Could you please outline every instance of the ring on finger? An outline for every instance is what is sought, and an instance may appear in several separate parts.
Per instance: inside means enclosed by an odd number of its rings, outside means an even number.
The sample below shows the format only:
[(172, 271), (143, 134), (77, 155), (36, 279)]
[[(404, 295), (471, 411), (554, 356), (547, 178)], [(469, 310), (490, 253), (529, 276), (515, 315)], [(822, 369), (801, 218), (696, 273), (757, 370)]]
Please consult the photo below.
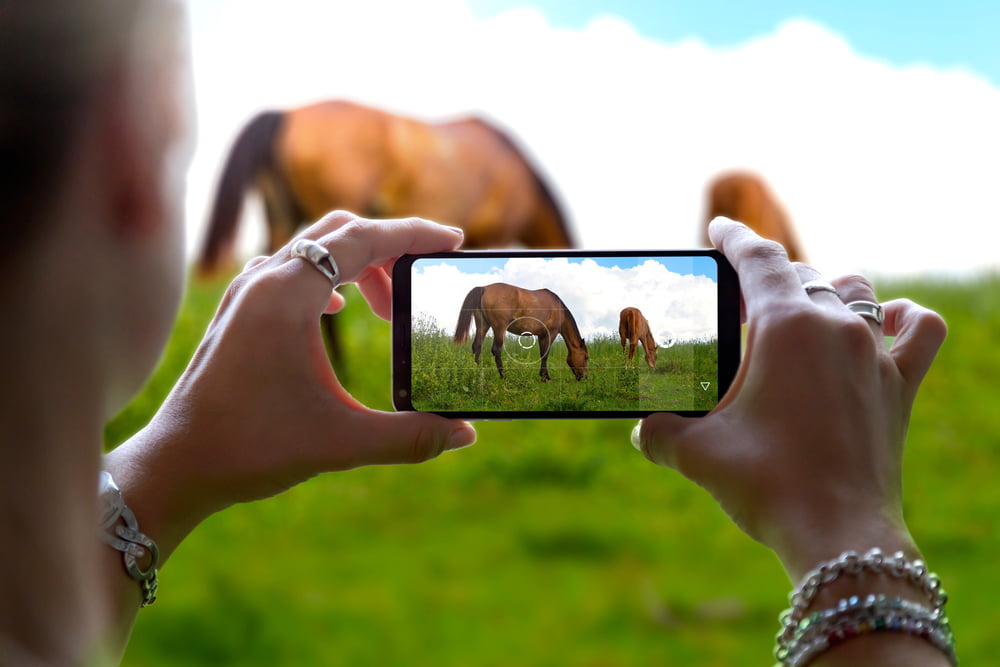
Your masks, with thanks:
[(340, 286), (340, 274), (337, 264), (327, 249), (317, 242), (309, 239), (298, 239), (293, 245), (291, 251), (292, 256), (304, 259), (330, 280), (333, 290)]
[(802, 284), (802, 286), (808, 296), (816, 292), (823, 291), (829, 292), (839, 297), (839, 291), (829, 282), (821, 280), (810, 280)]
[(884, 320), (884, 312), (881, 305), (874, 302), (862, 300), (850, 302), (846, 304), (849, 309), (861, 317), (870, 320), (881, 327)]

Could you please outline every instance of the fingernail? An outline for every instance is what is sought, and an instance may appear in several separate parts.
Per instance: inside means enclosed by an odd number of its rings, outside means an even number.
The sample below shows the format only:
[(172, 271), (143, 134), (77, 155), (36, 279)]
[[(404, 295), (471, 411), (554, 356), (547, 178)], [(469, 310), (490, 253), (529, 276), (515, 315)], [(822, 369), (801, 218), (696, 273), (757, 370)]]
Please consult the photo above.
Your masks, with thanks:
[(466, 422), (463, 426), (453, 431), (449, 437), (448, 448), (449, 450), (467, 447), (475, 443), (477, 435), (473, 427)]
[(446, 226), (446, 227), (454, 232), (459, 235), (464, 237), (464, 230), (458, 227), (450, 226)]
[(636, 426), (632, 429), (630, 439), (631, 439), (631, 443), (637, 450), (641, 451), (641, 433), (642, 423), (643, 422), (639, 421)]

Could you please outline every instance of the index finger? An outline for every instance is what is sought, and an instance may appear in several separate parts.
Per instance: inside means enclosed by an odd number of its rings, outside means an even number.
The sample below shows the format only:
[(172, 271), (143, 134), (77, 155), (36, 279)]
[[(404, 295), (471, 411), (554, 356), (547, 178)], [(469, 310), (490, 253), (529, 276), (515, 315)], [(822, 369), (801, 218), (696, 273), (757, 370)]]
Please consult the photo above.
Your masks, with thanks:
[[(357, 280), (368, 266), (379, 266), (403, 254), (410, 253), (414, 254), (452, 250), (458, 247), (464, 238), (464, 232), (458, 228), (441, 225), (428, 220), (417, 218), (375, 220), (365, 219), (343, 211), (336, 211), (328, 214), (297, 237), (314, 240), (324, 246), (333, 258), (336, 265), (340, 282), (349, 282)], [(294, 239), (273, 257), (279, 263), (288, 260)]]
[(403, 254), (415, 254), (453, 250), (460, 245), (464, 237), (461, 230), (418, 218), (413, 218), (376, 221), (358, 218), (342, 226), (328, 235), (317, 240), (328, 249), (336, 261), (343, 281), (355, 281), (367, 267), (382, 264)]
[(709, 234), (713, 243), (727, 258), (737, 270), (749, 320), (757, 313), (767, 310), (777, 303), (787, 303), (791, 300), (808, 300), (795, 267), (791, 264), (783, 247), (779, 243), (762, 238), (745, 225), (723, 217), (716, 217), (709, 225)]

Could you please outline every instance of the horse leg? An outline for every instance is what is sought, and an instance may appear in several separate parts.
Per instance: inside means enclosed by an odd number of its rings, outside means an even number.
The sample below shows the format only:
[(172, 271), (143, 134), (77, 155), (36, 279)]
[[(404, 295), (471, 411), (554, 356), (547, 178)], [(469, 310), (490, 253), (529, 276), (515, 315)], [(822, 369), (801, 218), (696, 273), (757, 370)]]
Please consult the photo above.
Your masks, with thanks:
[[(280, 173), (271, 167), (258, 177), (258, 186), (264, 203), (267, 226), (267, 252), (271, 254), (275, 253), (292, 239), (301, 222), (298, 216), (298, 209), (294, 199)], [(322, 337), (329, 361), (343, 381), (347, 379), (347, 370), (337, 318), (334, 314), (324, 313), (320, 317)]]
[(504, 379), (504, 373), (502, 361), (502, 353), (506, 328), (506, 327), (497, 328), (494, 325), (493, 332), (494, 337), (491, 349), (500, 377)]
[(553, 338), (550, 336), (538, 336), (540, 355), (540, 369), (539, 374), (543, 381), (550, 381), (550, 376), (547, 367), (547, 360)]
[(337, 318), (333, 314), (323, 313), (320, 318), (321, 326), (321, 332), (328, 357), (343, 382), (346, 378), (346, 365), (344, 361), (345, 357), (338, 332)]
[(267, 252), (272, 255), (291, 240), (302, 221), (296, 218), (296, 207), (287, 188), (283, 184), (278, 173), (273, 170), (269, 170), (258, 177), (257, 184), (263, 200), (267, 227)]
[(477, 329), (477, 332), (472, 344), (472, 350), (475, 362), (479, 366), (483, 341), (485, 334), (482, 329)]
[(474, 315), (476, 330), (472, 345), (472, 349), (476, 364), (479, 365), (482, 346), (486, 333), (487, 328), (480, 310), (475, 310)]

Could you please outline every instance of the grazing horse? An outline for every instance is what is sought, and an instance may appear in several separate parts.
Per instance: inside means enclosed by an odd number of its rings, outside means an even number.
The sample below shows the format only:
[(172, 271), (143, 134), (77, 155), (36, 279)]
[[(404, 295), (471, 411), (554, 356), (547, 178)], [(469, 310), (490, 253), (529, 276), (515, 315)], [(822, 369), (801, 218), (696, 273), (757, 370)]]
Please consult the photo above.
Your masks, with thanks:
[(493, 341), (491, 349), (500, 377), (505, 377), (501, 355), (507, 331), (519, 336), (530, 335), (537, 337), (541, 361), (539, 374), (544, 382), (550, 379), (547, 367), (547, 358), (552, 342), (561, 334), (568, 348), (567, 362), (578, 381), (587, 376), (589, 352), (572, 314), (560, 298), (548, 289), (528, 290), (504, 283), (494, 283), (489, 285), (473, 287), (464, 299), (456, 327), (454, 342), (457, 346), (468, 340), (470, 324), (474, 318), (476, 329), (472, 350), (478, 365), (484, 337), (489, 329), (493, 329)]
[(724, 216), (746, 224), (761, 236), (782, 243), (791, 261), (805, 261), (805, 254), (801, 247), (790, 218), (761, 177), (751, 172), (735, 171), (721, 174), (712, 181), (707, 190), (707, 206), (702, 240), (706, 245), (710, 245), (707, 233), (707, 225), (715, 216)]
[[(266, 252), (270, 255), (289, 241), (300, 226), (315, 221), (333, 209), (344, 209), (368, 218), (423, 217), (464, 229), (464, 248), (496, 248), (519, 244), (531, 248), (567, 248), (575, 246), (568, 224), (555, 195), (526, 155), (507, 134), (484, 120), (475, 117), (431, 124), (345, 101), (331, 100), (284, 111), (269, 111), (258, 114), (240, 131), (225, 162), (210, 214), (206, 239), (197, 265), (199, 274), (206, 277), (230, 262), (246, 191), (256, 187), (264, 202), (268, 236)], [(323, 329), (332, 359), (342, 356), (334, 315), (323, 315)]]
[(466, 248), (504, 247), (518, 244), (533, 248), (565, 248), (575, 246), (568, 225), (551, 189), (526, 156), (506, 133), (484, 120), (473, 117), (444, 122), (428, 123), (345, 101), (333, 100), (283, 111), (269, 111), (258, 114), (239, 133), (225, 163), (209, 218), (207, 237), (197, 265), (203, 276), (230, 259), (245, 194), (255, 187), (264, 199), (268, 231), (267, 252), (272, 253), (289, 241), (299, 227), (339, 208), (369, 218), (423, 217), (464, 229)]
[(650, 331), (648, 322), (639, 309), (632, 307), (626, 307), (620, 311), (619, 331), (623, 353), (628, 355), (626, 365), (632, 365), (638, 344), (641, 340), (644, 350), (646, 363), (651, 368), (655, 368), (657, 359), (657, 351), (658, 347)]

